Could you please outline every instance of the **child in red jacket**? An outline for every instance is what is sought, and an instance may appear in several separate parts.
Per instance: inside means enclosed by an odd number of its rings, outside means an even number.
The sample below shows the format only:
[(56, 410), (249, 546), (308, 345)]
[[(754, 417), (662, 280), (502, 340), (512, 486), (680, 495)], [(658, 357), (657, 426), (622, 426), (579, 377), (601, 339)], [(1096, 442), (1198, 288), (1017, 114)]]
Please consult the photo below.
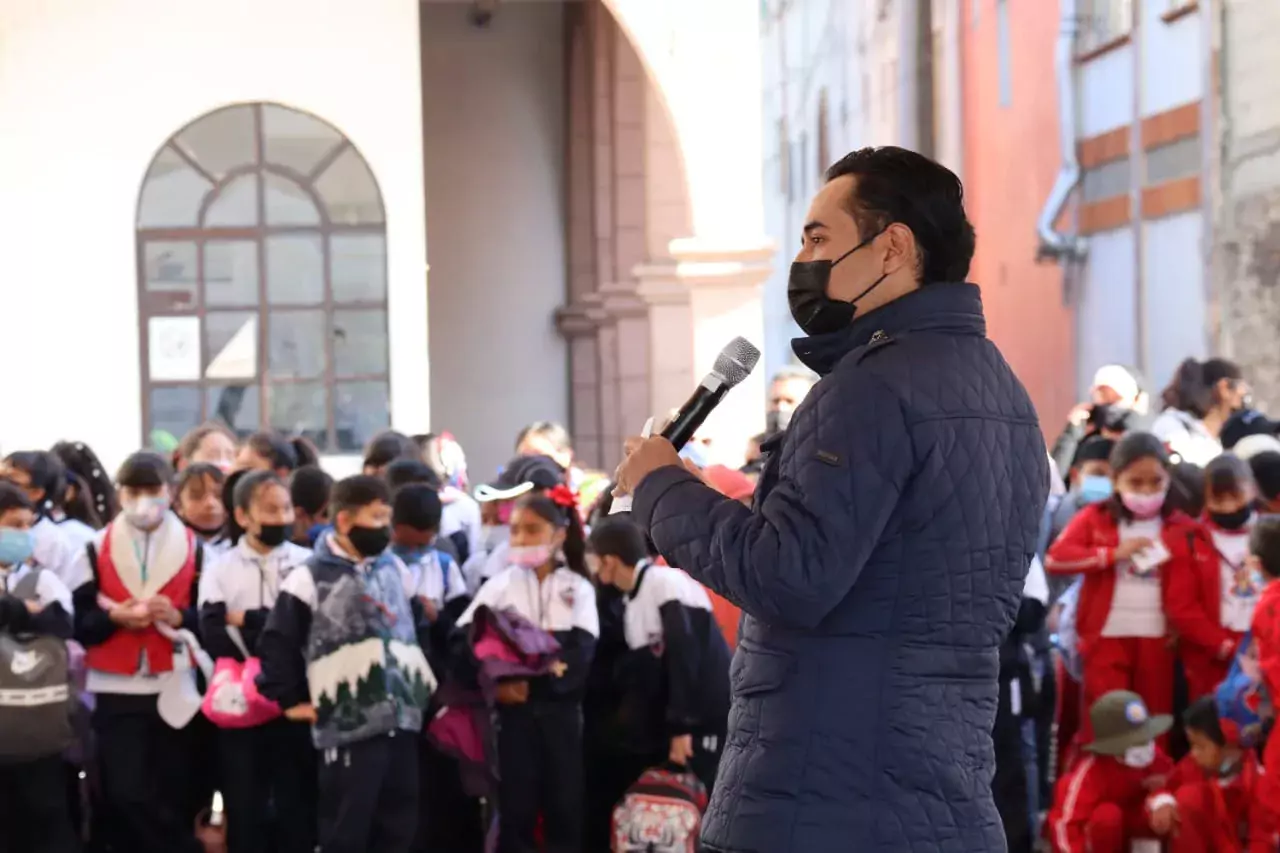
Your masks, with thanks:
[[(1111, 458), (1115, 494), (1106, 501), (1082, 508), (1047, 553), (1044, 566), (1050, 573), (1061, 575), (1084, 574), (1076, 615), (1077, 646), (1082, 665), (1082, 708), (1090, 708), (1102, 695), (1115, 690), (1133, 690), (1155, 713), (1172, 711), (1174, 659), (1165, 618), (1170, 577), (1186, 570), (1193, 556), (1189, 543), (1200, 530), (1191, 519), (1165, 508), (1170, 483), (1169, 462), (1163, 443), (1148, 433), (1131, 433), (1118, 442)], [(1091, 739), (1088, 721), (1083, 721), (1077, 740), (1084, 744)]]
[(1225, 677), (1240, 639), (1249, 628), (1260, 590), (1245, 565), (1257, 491), (1248, 464), (1233, 455), (1224, 454), (1211, 461), (1205, 471), (1205, 514), (1204, 531), (1189, 539), (1190, 571), (1173, 572), (1169, 579), (1168, 618), (1178, 635), (1178, 650), (1186, 676), (1191, 700), (1210, 694)]
[[(1273, 704), (1280, 695), (1280, 585), (1277, 581), (1280, 577), (1280, 516), (1267, 516), (1257, 522), (1250, 536), (1249, 555), (1246, 559), (1246, 567), (1262, 580), (1263, 588), (1254, 612), (1251, 629), (1262, 683)], [(1274, 730), (1267, 741), (1262, 763), (1268, 772), (1263, 787), (1263, 798), (1272, 814), (1280, 818), (1280, 730)]]
[(1163, 790), (1147, 800), (1152, 826), (1160, 835), (1169, 837), (1169, 853), (1275, 853), (1277, 841), (1275, 822), (1263, 804), (1261, 790), (1264, 777), (1253, 750), (1241, 747), (1238, 728), (1232, 721), (1220, 721), (1214, 696), (1205, 696), (1193, 703), (1184, 714), (1185, 728), (1191, 750), (1170, 775)]
[(1150, 716), (1141, 696), (1129, 691), (1111, 691), (1097, 700), (1089, 710), (1095, 739), (1084, 746), (1087, 755), (1059, 780), (1048, 822), (1054, 853), (1129, 853), (1133, 840), (1157, 838), (1146, 805), (1149, 796), (1162, 788), (1173, 763), (1154, 743), (1169, 730), (1173, 721), (1169, 715)]

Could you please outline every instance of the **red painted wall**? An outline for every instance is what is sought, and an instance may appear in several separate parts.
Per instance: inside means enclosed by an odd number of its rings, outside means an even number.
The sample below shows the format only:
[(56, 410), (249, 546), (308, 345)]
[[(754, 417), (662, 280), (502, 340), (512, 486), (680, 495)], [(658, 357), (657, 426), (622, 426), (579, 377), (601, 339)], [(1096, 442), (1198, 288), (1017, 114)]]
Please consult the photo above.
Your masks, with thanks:
[(1053, 56), (1060, 14), (1056, 0), (1006, 1), (1009, 19), (1012, 95), (1008, 106), (1001, 106), (996, 0), (981, 0), (976, 26), (971, 4), (964, 3), (961, 17), (963, 74), (964, 179), (968, 212), (977, 232), (977, 248), (970, 279), (982, 286), (990, 333), (1031, 394), (1046, 434), (1053, 439), (1074, 402), (1074, 312), (1063, 306), (1062, 271), (1057, 264), (1037, 264), (1035, 224), (1059, 170), (1058, 115)]

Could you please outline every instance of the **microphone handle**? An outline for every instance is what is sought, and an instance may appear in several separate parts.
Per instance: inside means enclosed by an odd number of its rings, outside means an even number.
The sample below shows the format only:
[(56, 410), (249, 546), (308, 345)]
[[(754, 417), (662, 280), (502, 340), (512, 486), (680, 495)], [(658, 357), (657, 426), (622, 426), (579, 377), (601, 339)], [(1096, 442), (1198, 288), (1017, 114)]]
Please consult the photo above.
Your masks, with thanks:
[(715, 382), (711, 389), (704, 380), (660, 435), (670, 441), (677, 451), (681, 450), (693, 436), (709, 415), (719, 404), (730, 389), (728, 385), (722, 382)]

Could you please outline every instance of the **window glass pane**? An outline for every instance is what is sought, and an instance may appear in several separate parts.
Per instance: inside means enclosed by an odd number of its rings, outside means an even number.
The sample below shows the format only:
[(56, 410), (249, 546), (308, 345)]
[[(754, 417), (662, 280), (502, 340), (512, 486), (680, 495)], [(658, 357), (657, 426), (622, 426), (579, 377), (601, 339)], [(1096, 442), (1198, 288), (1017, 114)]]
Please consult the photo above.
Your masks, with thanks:
[(258, 317), (256, 312), (220, 312), (208, 312), (205, 316), (205, 343), (208, 362), (204, 371), (204, 378), (218, 380), (253, 380), (257, 375)]
[(144, 245), (143, 252), (144, 280), (143, 308), (150, 312), (162, 312), (192, 308), (197, 305), (197, 246), (192, 242), (149, 242)]
[(330, 221), (341, 224), (358, 224), (379, 223), (383, 221), (382, 202), (375, 179), (364, 160), (353, 148), (348, 148), (320, 175), (315, 184), (317, 190), (328, 208)]
[(318, 119), (301, 112), (272, 105), (264, 105), (262, 109), (263, 129), (265, 140), (265, 158), (267, 162), (286, 166), (306, 176), (337, 145), (343, 141), (341, 135), (333, 128)]
[(335, 387), (335, 421), (337, 445), (336, 452), (360, 452), (365, 444), (377, 433), (390, 427), (390, 417), (388, 384), (384, 381), (338, 383)]
[(266, 223), (270, 225), (320, 225), (320, 214), (313, 204), (309, 195), (298, 185), (289, 179), (273, 173), (266, 173), (264, 186)]
[(222, 188), (216, 199), (210, 205), (206, 213), (204, 225), (210, 227), (239, 227), (254, 226), (258, 224), (257, 205), (257, 175), (250, 174), (238, 177)]
[(207, 241), (204, 247), (204, 265), (205, 305), (210, 306), (243, 306), (259, 304), (257, 243), (253, 241)]
[(335, 310), (333, 325), (334, 371), (336, 376), (351, 376), (385, 374), (387, 370), (387, 352), (388, 348), (387, 317), (385, 310), (374, 309), (370, 310)]
[(200, 424), (202, 420), (200, 407), (201, 399), (200, 390), (195, 387), (153, 387), (149, 394), (149, 415), (147, 445), (160, 448), (174, 446), (187, 432)]
[(267, 262), (267, 289), (268, 301), (274, 305), (303, 304), (318, 304), (324, 300), (324, 291), (322, 237), (318, 235), (293, 235), (269, 237), (266, 242)]
[(197, 224), (201, 202), (213, 185), (192, 168), (171, 147), (165, 146), (154, 159), (144, 181), (139, 204), (137, 224), (139, 228), (164, 227), (191, 227)]
[(147, 320), (147, 348), (148, 376), (151, 381), (176, 382), (194, 382), (200, 378), (200, 317), (187, 315), (183, 316), (153, 316)]
[(325, 365), (325, 318), (323, 310), (303, 310), (299, 311), (272, 311), (269, 316), (268, 339), (268, 373), (271, 378), (309, 379), (323, 377)]
[(209, 386), (206, 391), (206, 405), (209, 419), (220, 420), (233, 430), (239, 437), (244, 438), (261, 428), (260, 401), (259, 387), (251, 384)]
[(323, 383), (300, 383), (296, 384), (272, 385), (268, 388), (269, 406), (269, 427), (289, 435), (301, 435), (311, 440), (320, 451), (328, 451), (327, 430), (327, 402)]
[(204, 116), (175, 138), (175, 143), (184, 151), (205, 171), (220, 180), (230, 169), (255, 163), (254, 120), (252, 105), (240, 105), (219, 110)]
[(381, 235), (347, 235), (335, 234), (330, 239), (330, 255), (333, 298), (335, 302), (366, 301), (383, 301), (386, 297), (386, 254), (385, 237)]

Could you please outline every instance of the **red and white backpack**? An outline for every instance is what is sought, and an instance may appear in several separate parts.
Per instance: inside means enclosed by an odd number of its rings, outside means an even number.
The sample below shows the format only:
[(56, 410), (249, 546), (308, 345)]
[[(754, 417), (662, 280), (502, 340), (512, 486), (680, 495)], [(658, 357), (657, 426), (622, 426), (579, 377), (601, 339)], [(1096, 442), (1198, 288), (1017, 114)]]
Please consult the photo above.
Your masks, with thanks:
[(703, 814), (709, 801), (706, 788), (693, 773), (674, 766), (662, 766), (649, 769), (633, 784), (613, 811), (612, 824), (612, 853), (696, 853)]

